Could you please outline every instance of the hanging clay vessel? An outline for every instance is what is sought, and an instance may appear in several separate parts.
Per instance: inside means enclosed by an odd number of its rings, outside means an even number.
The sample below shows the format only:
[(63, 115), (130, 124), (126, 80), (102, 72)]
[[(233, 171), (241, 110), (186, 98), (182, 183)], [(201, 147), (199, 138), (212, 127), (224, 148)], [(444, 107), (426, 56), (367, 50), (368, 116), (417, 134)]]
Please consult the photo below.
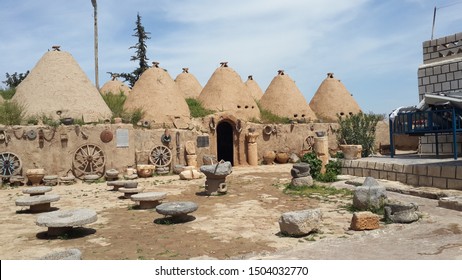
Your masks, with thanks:
[(113, 133), (108, 129), (106, 129), (102, 131), (100, 135), (100, 138), (103, 143), (107, 143), (111, 141), (112, 141), (113, 137)]

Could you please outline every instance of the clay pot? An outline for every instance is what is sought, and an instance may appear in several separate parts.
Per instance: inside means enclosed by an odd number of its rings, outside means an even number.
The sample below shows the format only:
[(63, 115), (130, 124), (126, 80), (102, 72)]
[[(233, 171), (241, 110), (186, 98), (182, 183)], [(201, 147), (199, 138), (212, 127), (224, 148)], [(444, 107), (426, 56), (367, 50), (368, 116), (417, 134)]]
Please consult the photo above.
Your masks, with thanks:
[(342, 151), (344, 155), (344, 158), (348, 160), (357, 159), (361, 158), (362, 146), (363, 145), (339, 145), (339, 146)]
[(273, 164), (276, 157), (276, 153), (273, 151), (266, 151), (263, 156), (263, 161), (264, 159), (265, 164)]
[(144, 165), (137, 165), (137, 173), (139, 177), (143, 178), (152, 177), (155, 169), (155, 165), (146, 165), (142, 164)]
[(45, 170), (41, 168), (37, 168), (33, 169), (28, 169), (26, 172), (26, 176), (31, 184), (35, 186), (40, 184), (45, 175)]
[(289, 158), (289, 157), (288, 153), (282, 152), (278, 152), (276, 155), (276, 162), (283, 164), (288, 162)]

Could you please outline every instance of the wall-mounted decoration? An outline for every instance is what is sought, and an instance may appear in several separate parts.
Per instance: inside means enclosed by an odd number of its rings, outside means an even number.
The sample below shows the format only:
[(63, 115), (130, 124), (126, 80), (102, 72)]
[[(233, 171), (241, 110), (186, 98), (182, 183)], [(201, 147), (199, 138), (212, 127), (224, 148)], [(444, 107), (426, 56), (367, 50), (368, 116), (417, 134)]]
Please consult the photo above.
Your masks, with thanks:
[(117, 129), (116, 131), (116, 135), (117, 147), (120, 148), (125, 147), (129, 147), (129, 133), (128, 129)]
[(109, 143), (113, 138), (113, 133), (108, 129), (106, 129), (102, 131), (100, 135), (100, 138), (103, 143)]
[(200, 148), (209, 147), (210, 143), (209, 142), (209, 136), (198, 136), (197, 139), (197, 147)]

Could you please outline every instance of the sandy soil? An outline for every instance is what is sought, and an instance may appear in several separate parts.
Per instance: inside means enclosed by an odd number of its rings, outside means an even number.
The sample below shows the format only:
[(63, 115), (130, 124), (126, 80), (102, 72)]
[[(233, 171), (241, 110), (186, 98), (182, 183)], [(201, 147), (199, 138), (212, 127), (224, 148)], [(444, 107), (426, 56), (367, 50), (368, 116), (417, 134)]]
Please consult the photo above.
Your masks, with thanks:
[[(403, 237), (404, 228), (409, 234), (409, 240), (413, 240), (418, 228), (423, 228), (420, 234), (448, 226), (436, 223), (434, 218), (425, 220), (426, 229), (418, 223), (410, 225), (392, 225), (382, 224), (380, 230), (367, 233), (348, 230), (352, 215), (343, 207), (351, 202), (351, 197), (336, 196), (312, 198), (293, 196), (283, 194), (283, 186), (290, 181), (290, 164), (282, 165), (234, 168), (233, 172), (228, 178), (228, 194), (221, 196), (200, 196), (205, 179), (186, 181), (179, 180), (177, 175), (138, 179), (139, 183), (146, 191), (165, 191), (169, 194), (164, 201), (195, 201), (200, 208), (192, 214), (196, 219), (180, 224), (164, 223), (164, 217), (153, 210), (139, 210), (131, 200), (121, 198), (121, 193), (112, 191), (105, 183), (65, 185), (55, 186), (52, 192), (61, 195), (60, 201), (51, 204), (54, 209), (92, 208), (98, 212), (98, 221), (81, 228), (76, 228), (67, 234), (54, 239), (46, 236), (46, 229), (35, 224), (37, 214), (32, 214), (25, 208), (15, 206), (15, 201), (22, 193), (24, 187), (14, 188), (7, 187), (0, 190), (0, 255), (0, 259), (37, 259), (50, 252), (70, 248), (81, 249), (83, 259), (176, 259), (207, 258), (230, 259), (265, 258), (318, 258), (322, 259), (337, 258), (355, 258), (357, 249), (345, 247), (345, 255), (340, 255), (338, 249), (334, 252), (329, 248), (343, 246), (357, 239), (359, 248), (363, 248), (368, 237), (375, 237), (368, 242), (376, 246), (390, 247), (386, 252), (392, 259), (395, 253), (391, 249), (394, 236)], [(323, 210), (323, 224), (319, 233), (301, 238), (290, 238), (279, 235), (278, 218), (286, 211), (319, 208)], [(453, 217), (446, 222), (451, 225), (460, 219), (460, 212), (439, 209), (441, 217)], [(386, 244), (377, 243), (377, 236), (390, 237)], [(402, 258), (409, 258), (401, 243)], [(423, 201), (434, 209), (435, 201)], [(356, 258), (371, 258), (367, 253)], [(348, 187), (344, 183), (338, 182), (334, 185)], [(448, 258), (459, 258), (456, 252)], [(452, 249), (459, 251), (461, 247), (458, 245)], [(449, 244), (460, 244), (452, 240)], [(457, 239), (459, 235), (450, 235)], [(438, 237), (439, 242), (445, 241)]]

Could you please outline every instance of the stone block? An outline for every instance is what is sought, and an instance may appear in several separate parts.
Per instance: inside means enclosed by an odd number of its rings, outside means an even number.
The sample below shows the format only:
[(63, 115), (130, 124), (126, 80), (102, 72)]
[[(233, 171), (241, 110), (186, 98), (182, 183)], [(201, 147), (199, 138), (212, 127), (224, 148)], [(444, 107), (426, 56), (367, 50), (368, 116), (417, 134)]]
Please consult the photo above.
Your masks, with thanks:
[(362, 177), (363, 175), (362, 168), (355, 168), (354, 171), (354, 176)]
[(431, 77), (430, 75), (430, 83), (435, 84), (438, 82), (438, 79), (436, 75), (432, 75)]
[(447, 73), (446, 76), (446, 81), (449, 82), (454, 80), (454, 74), (452, 73)]
[(425, 71), (426, 73), (425, 68), (422, 68), (418, 70), (418, 77), (421, 77), (425, 76)]
[(451, 90), (455, 90), (459, 89), (458, 82), (460, 81), (455, 80), (453, 81), (451, 81)]
[(366, 168), (364, 169), (363, 170), (363, 175), (361, 176), (366, 177), (370, 177), (371, 175), (371, 169)]
[(442, 91), (449, 91), (450, 89), (450, 82), (443, 82), (442, 87)]
[(313, 178), (310, 176), (308, 176), (306, 177), (293, 178), (290, 184), (296, 187), (307, 186), (312, 186), (313, 184)]
[(426, 176), (427, 174), (427, 165), (417, 165), (415, 166), (413, 172), (414, 170), (413, 174), (417, 175)]
[(384, 163), (384, 167), (383, 170), (386, 171), (393, 171), (393, 164), (391, 163)]
[(302, 236), (306, 235), (312, 232), (319, 230), (320, 224), (322, 220), (322, 213), (320, 209), (314, 209), (310, 210), (306, 210), (298, 211), (283, 213), (279, 220), (280, 232), (286, 235), (295, 237)]
[(441, 175), (441, 166), (435, 165), (430, 165), (428, 166), (427, 175), (429, 176), (436, 177), (440, 177)]
[(462, 79), (462, 70), (460, 70), (454, 73), (454, 77), (457, 81), (458, 80)]
[(450, 67), (450, 71), (452, 72), (456, 72), (458, 69), (457, 63), (452, 63), (448, 66)]
[(413, 167), (415, 166), (411, 165), (405, 165), (403, 169), (403, 172), (408, 174), (412, 174), (413, 172)]
[(369, 161), (367, 165), (367, 168), (370, 169), (375, 169), (376, 162), (370, 161)]
[(407, 175), (402, 173), (398, 173), (396, 177), (396, 180), (404, 184), (408, 183), (407, 182)]
[(367, 163), (369, 162), (365, 161), (359, 161), (358, 166), (360, 168), (367, 168)]
[(342, 160), (342, 167), (346, 167), (347, 168), (351, 167), (351, 164), (352, 160)]
[(387, 180), (387, 171), (379, 171), (379, 179), (382, 179)]
[(439, 74), (438, 77), (438, 81), (439, 83), (446, 82), (446, 75), (444, 74)]
[(447, 188), (449, 189), (462, 190), (462, 180), (456, 179), (448, 179), (447, 182)]
[(448, 73), (450, 71), (449, 68), (449, 64), (444, 64), (446, 65), (442, 65), (442, 73)]
[(418, 186), (418, 175), (412, 174), (407, 174), (406, 184), (414, 186)]
[(384, 186), (360, 186), (355, 189), (353, 197), (353, 205), (356, 209), (361, 210), (378, 209), (382, 207), (387, 200), (387, 192)]
[(431, 67), (429, 67), (425, 69), (425, 76), (429, 76), (433, 75), (433, 68)]
[(404, 171), (404, 166), (405, 165), (401, 164), (394, 163), (393, 166), (392, 171), (396, 172), (401, 173)]
[(359, 164), (359, 161), (357, 160), (351, 160), (351, 167), (353, 168), (357, 168)]
[(379, 178), (379, 171), (375, 170), (371, 170), (371, 172), (370, 176), (374, 178)]
[(437, 41), (437, 45), (447, 44), (446, 43), (446, 37), (444, 37), (436, 39)]
[(378, 170), (383, 170), (384, 163), (378, 162), (377, 162), (375, 166), (375, 169)]
[(452, 153), (453, 151), (453, 144), (451, 143), (443, 143), (442, 145), (442, 149), (440, 151), (444, 153)]
[(458, 179), (462, 179), (462, 166), (457, 166), (456, 171), (456, 178)]
[(379, 216), (368, 211), (364, 211), (362, 212), (355, 212), (353, 215), (352, 220), (350, 225), (350, 229), (357, 231), (378, 229), (380, 227), (379, 224), (380, 217)]
[(441, 66), (434, 66), (433, 69), (434, 75), (438, 75), (441, 74)]
[(392, 181), (396, 181), (396, 173), (394, 172), (387, 172), (387, 180)]
[(349, 175), (348, 170), (348, 168), (342, 167), (341, 170), (341, 174), (344, 175)]
[(442, 166), (441, 175), (441, 177), (448, 178), (456, 178), (456, 166)]
[(426, 88), (426, 92), (434, 92), (434, 90), (433, 85), (426, 85), (425, 90)]
[(419, 184), (417, 185), (422, 186), (426, 186), (431, 187), (433, 184), (433, 178), (428, 176), (419, 176)]
[(433, 177), (433, 187), (441, 189), (447, 189), (447, 179), (445, 178), (439, 178), (435, 177), (434, 179)]
[(440, 92), (442, 91), (442, 87), (441, 83), (435, 83), (434, 86), (434, 92)]
[(429, 77), (423, 77), (422, 80), (422, 85), (427, 85), (431, 82), (430, 81)]

